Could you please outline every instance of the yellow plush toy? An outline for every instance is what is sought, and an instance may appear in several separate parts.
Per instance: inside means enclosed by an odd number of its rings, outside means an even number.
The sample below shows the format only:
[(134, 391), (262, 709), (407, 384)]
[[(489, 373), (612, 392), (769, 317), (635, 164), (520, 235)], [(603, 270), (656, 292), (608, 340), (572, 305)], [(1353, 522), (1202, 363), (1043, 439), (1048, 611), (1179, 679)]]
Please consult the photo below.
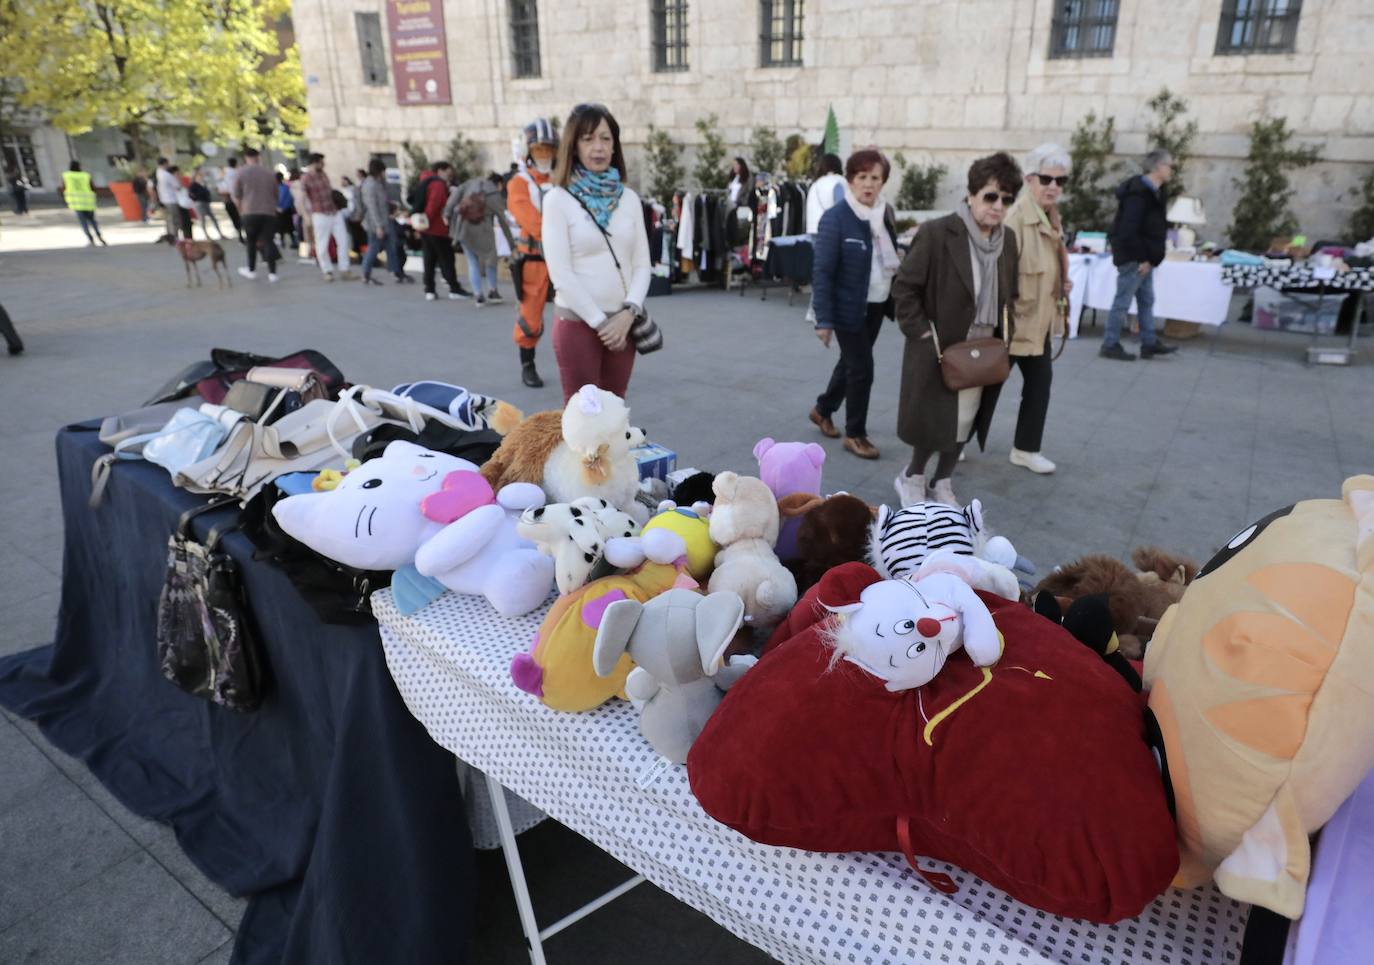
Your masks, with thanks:
[(718, 547), (710, 538), (708, 521), (703, 514), (693, 509), (673, 507), (670, 503), (668, 508), (662, 510), (645, 524), (642, 530), (646, 533), (659, 528), (680, 536), (686, 546), (687, 570), (697, 582), (704, 585), (712, 572)]
[(1223, 893), (1294, 919), (1302, 913), (1310, 867), (1308, 836), (1324, 824), (1374, 766), (1374, 475), (1347, 479), (1340, 499), (1307, 500), (1271, 515), (1242, 531), (1210, 561), (1160, 622), (1145, 658), (1145, 682), (1163, 737), (1176, 811), (1181, 862), (1176, 885), (1199, 886), (1214, 876)]

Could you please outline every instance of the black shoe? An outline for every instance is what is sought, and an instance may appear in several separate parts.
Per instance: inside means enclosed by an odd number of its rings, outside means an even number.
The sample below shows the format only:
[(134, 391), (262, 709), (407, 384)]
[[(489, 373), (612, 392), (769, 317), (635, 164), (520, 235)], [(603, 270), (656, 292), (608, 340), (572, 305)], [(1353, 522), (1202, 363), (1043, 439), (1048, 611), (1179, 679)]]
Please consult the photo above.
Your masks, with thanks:
[(525, 386), (533, 388), (544, 387), (544, 382), (540, 377), (535, 367), (535, 349), (520, 348), (520, 357), (522, 365), (522, 381)]
[(10, 343), (8, 347), (8, 354), (11, 356), (15, 356), (19, 355), (25, 350), (22, 342)]
[(1154, 344), (1141, 346), (1141, 357), (1145, 359), (1172, 354), (1178, 350), (1177, 346), (1167, 345), (1161, 342), (1155, 342)]
[(1118, 343), (1108, 346), (1104, 346), (1100, 348), (1099, 353), (1100, 357), (1122, 361), (1134, 361), (1137, 357), (1132, 353), (1128, 352)]

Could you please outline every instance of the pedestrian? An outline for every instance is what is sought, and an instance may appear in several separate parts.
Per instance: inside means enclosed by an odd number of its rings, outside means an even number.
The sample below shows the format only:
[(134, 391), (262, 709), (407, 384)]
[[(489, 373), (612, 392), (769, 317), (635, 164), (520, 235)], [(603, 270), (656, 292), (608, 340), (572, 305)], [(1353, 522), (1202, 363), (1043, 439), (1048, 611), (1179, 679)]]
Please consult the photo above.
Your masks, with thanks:
[(14, 326), (10, 317), (2, 305), (0, 305), (0, 334), (6, 342), (9, 356), (16, 356), (24, 352), (24, 345)]
[(355, 278), (349, 268), (349, 237), (344, 216), (345, 205), (339, 204), (328, 176), (324, 171), (326, 157), (318, 152), (309, 155), (308, 170), (300, 179), (314, 235), (316, 254), (324, 281), (334, 282), (335, 260), (330, 254), (329, 241), (333, 240), (341, 279)]
[(359, 261), (361, 261), (367, 237), (362, 225), (362, 208), (359, 187), (367, 178), (364, 172), (356, 181), (346, 175), (342, 176), (338, 192), (345, 198), (346, 205), (341, 209), (350, 243), (350, 251), (357, 254)]
[[(361, 181), (359, 202), (361, 211), (361, 227), (365, 234), (366, 251), (363, 257), (361, 269), (364, 284), (382, 285), (381, 281), (373, 277), (372, 270), (383, 247), (388, 245), (389, 229), (388, 201), (384, 182), (385, 164), (379, 158), (369, 161), (369, 172)], [(390, 251), (388, 251), (388, 265), (395, 266)]]
[(449, 299), (454, 300), (469, 297), (456, 278), (453, 246), (448, 225), (443, 216), (454, 175), (452, 165), (446, 161), (435, 162), (431, 174), (420, 182), (422, 207), (427, 223), (420, 232), (423, 251), (423, 282), (426, 301), (434, 301), (437, 297), (435, 287), (435, 273), (437, 268), (449, 287)]
[(874, 374), (873, 348), (885, 317), (892, 317), (891, 282), (900, 264), (894, 211), (880, 194), (890, 174), (890, 162), (875, 148), (852, 153), (845, 166), (846, 185), (843, 199), (822, 214), (814, 252), (813, 301), (816, 335), (827, 350), (833, 340), (838, 342), (840, 356), (835, 364), (827, 386), (810, 412), (810, 420), (829, 438), (840, 436), (830, 417), (845, 405), (844, 448), (861, 459), (878, 459), (879, 451), (868, 438), (866, 420)]
[(63, 194), (67, 205), (76, 215), (90, 247), (96, 246), (98, 240), (100, 245), (108, 245), (100, 231), (96, 218), (96, 196), (92, 187), (90, 175), (82, 170), (81, 163), (76, 160), (71, 160), (68, 171), (63, 173)]
[(5, 178), (9, 185), (14, 214), (20, 216), (28, 214), (29, 210), (27, 199), (29, 186), (27, 180), (17, 166), (12, 166), (5, 172)]
[(1071, 283), (1068, 276), (1068, 260), (1057, 204), (1069, 180), (1072, 159), (1060, 145), (1048, 143), (1035, 148), (1026, 159), (1025, 189), (1007, 215), (1006, 226), (1016, 236), (1018, 252), (1018, 297), (1013, 307), (1014, 335), (1009, 351), (1022, 376), (1022, 392), (1010, 462), (1040, 474), (1054, 473), (1056, 465), (1041, 453), (1042, 439), (1049, 406), (1053, 367), (1050, 346), (1052, 336), (1062, 335)]
[(236, 167), (232, 200), (241, 214), (241, 224), (244, 231), (247, 254), (247, 266), (237, 269), (242, 276), (249, 279), (256, 278), (256, 258), (260, 248), (267, 265), (269, 283), (278, 282), (276, 267), (280, 255), (274, 239), (280, 216), (279, 206), (281, 189), (280, 177), (261, 165), (259, 151), (253, 148), (246, 148), (243, 153), (244, 164), (241, 170)]
[(388, 205), (387, 236), (387, 265), (398, 282), (404, 284), (413, 283), (413, 279), (404, 269), (408, 256), (408, 250), (418, 247), (420, 243), (411, 225), (409, 216), (399, 204), (391, 201)]
[(450, 227), (450, 237), (455, 246), (461, 245), (466, 256), (475, 304), (480, 308), (490, 302), (495, 304), (503, 301), (498, 289), (495, 223), (500, 225), (509, 246), (514, 248), (514, 241), (506, 217), (506, 203), (501, 175), (494, 172), (485, 177), (474, 178), (451, 190), (443, 214)]
[(193, 176), (191, 183), (188, 187), (189, 194), (207, 241), (211, 240), (208, 228), (213, 224), (219, 240), (224, 240), (225, 236), (211, 208), (212, 198), (206, 175), (203, 169), (197, 169)]
[(177, 200), (179, 185), (174, 168), (166, 157), (158, 157), (155, 179), (155, 188), (158, 200), (162, 207), (166, 229), (163, 239), (174, 245), (181, 227), (182, 221), (179, 205)]
[(218, 185), (218, 193), (240, 242), (244, 244), (245, 234), (240, 211), (234, 199), (234, 190), (239, 174), (237, 157), (231, 156), (222, 170)]
[[(1017, 296), (1017, 242), (1002, 223), (1024, 179), (1018, 166), (1006, 153), (999, 153), (976, 160), (968, 170), (967, 195), (952, 214), (923, 223), (895, 278), (893, 288), (897, 322), (906, 339), (899, 399), (898, 436), (914, 450), (907, 470), (894, 481), (903, 506), (929, 499), (959, 507), (952, 486), (952, 475), (964, 445), (975, 435), (984, 447), (1001, 386), (996, 384), (951, 391), (942, 380), (940, 352), (968, 339), (988, 337), (1009, 338), (1010, 308)], [(927, 470), (933, 456), (936, 461), (927, 486)]]
[(178, 165), (173, 165), (168, 168), (177, 181), (176, 196), (176, 202), (181, 231), (186, 240), (193, 240), (193, 230), (192, 213), (194, 209), (194, 199), (191, 198), (189, 189), (192, 182), (189, 176), (183, 175)]
[[(843, 173), (843, 164), (836, 154), (824, 154), (817, 163), (815, 171), (816, 177), (806, 195), (806, 229), (814, 247), (822, 214), (843, 198), (846, 182)], [(808, 305), (806, 320), (815, 325), (814, 297)]]
[[(316, 253), (315, 236), (302, 181), (303, 175), (299, 169), (292, 169), (287, 182), (291, 193), (293, 216), (293, 231), (298, 247), (298, 263), (312, 265), (316, 263)], [(301, 253), (300, 245), (304, 245), (304, 254)]]
[(277, 170), (274, 177), (277, 185), (276, 216), (276, 235), (281, 238), (283, 247), (296, 250), (299, 243), (296, 233), (294, 200), (290, 186), (282, 172)]
[(1154, 297), (1153, 271), (1164, 259), (1167, 230), (1165, 186), (1173, 174), (1173, 160), (1168, 150), (1154, 149), (1143, 159), (1143, 174), (1130, 177), (1117, 187), (1118, 208), (1109, 237), (1113, 258), (1118, 274), (1115, 297), (1107, 318), (1100, 357), (1131, 362), (1137, 357), (1121, 346), (1119, 337), (1133, 298), (1136, 304), (1141, 344), (1140, 356), (1145, 359), (1171, 354), (1178, 349), (1160, 341), (1155, 331), (1153, 311)]
[(645, 317), (643, 306), (650, 282), (650, 256), (641, 200), (626, 184), (626, 168), (618, 123), (605, 107), (596, 103), (575, 106), (566, 123), (551, 190), (544, 201), (543, 244), (550, 279), (557, 293), (553, 338), (565, 403), (583, 386), (591, 383), (624, 399), (632, 371), (636, 350), (629, 333), (634, 323)]
[(544, 260), (542, 244), (542, 211), (559, 147), (559, 130), (552, 121), (540, 118), (525, 126), (523, 133), (526, 146), (524, 167), (508, 181), (508, 206), (517, 223), (519, 237), (511, 264), (511, 275), (519, 306), (512, 336), (518, 347), (523, 384), (536, 389), (544, 384), (535, 366), (536, 348), (544, 330), (543, 316), (550, 290), (548, 269)]
[(748, 165), (743, 157), (734, 157), (731, 166), (731, 178), (727, 187), (730, 206), (733, 207), (743, 202), (749, 191), (753, 186), (753, 179)]
[(148, 224), (149, 194), (149, 183), (144, 173), (144, 169), (140, 167), (135, 170), (131, 182), (131, 186), (140, 208), (140, 215), (141, 223)]

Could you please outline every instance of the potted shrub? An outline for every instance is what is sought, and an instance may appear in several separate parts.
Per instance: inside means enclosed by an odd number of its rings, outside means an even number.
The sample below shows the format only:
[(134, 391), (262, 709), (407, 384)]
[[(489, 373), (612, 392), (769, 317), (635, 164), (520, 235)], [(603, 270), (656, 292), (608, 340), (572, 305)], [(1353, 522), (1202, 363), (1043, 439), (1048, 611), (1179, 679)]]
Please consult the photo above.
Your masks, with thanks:
[(142, 221), (142, 209), (132, 186), (133, 170), (133, 162), (126, 158), (118, 158), (114, 164), (117, 174), (117, 179), (110, 182), (108, 186), (119, 206), (125, 221), (138, 222)]

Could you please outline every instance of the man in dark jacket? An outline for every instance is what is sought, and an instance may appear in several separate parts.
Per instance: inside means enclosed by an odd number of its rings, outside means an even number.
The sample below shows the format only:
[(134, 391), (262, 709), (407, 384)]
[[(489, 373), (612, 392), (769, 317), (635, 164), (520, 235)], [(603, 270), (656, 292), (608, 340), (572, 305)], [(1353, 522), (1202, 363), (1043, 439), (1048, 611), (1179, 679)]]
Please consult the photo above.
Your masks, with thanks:
[(1137, 357), (1120, 345), (1121, 330), (1132, 301), (1136, 301), (1141, 341), (1141, 356), (1146, 359), (1175, 352), (1176, 348), (1159, 342), (1154, 329), (1153, 306), (1154, 302), (1153, 271), (1164, 259), (1167, 228), (1164, 186), (1172, 175), (1172, 159), (1168, 151), (1155, 148), (1145, 158), (1142, 175), (1132, 177), (1117, 187), (1118, 211), (1109, 237), (1118, 274), (1115, 298), (1107, 319), (1104, 339), (1099, 353), (1102, 357), (1131, 362)]

